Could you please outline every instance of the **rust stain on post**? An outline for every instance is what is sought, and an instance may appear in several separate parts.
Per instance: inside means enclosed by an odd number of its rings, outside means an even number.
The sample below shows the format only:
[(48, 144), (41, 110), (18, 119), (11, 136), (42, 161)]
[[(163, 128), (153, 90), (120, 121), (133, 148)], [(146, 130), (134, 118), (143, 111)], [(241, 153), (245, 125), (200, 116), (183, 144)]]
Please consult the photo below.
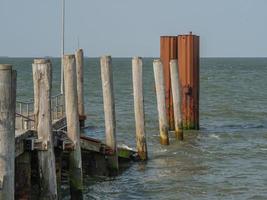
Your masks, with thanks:
[(170, 69), (170, 61), (173, 59), (177, 59), (178, 54), (177, 49), (177, 36), (161, 36), (160, 39), (160, 56), (163, 66), (164, 70), (165, 88), (165, 89), (166, 109), (168, 122), (170, 130), (174, 130), (174, 122), (173, 103), (171, 89)]
[(199, 70), (199, 36), (195, 35), (191, 33), (187, 35), (178, 35), (178, 56), (179, 74), (180, 82), (182, 89), (182, 101), (183, 123), (183, 127), (186, 129), (199, 129)]

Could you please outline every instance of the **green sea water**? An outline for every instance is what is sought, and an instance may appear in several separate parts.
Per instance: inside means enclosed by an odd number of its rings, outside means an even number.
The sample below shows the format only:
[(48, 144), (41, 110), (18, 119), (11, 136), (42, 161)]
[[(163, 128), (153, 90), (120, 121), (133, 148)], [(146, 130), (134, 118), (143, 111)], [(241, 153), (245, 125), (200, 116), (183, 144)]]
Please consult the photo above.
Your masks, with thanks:
[[(160, 146), (158, 135), (158, 121), (152, 64), (153, 58), (144, 58), (143, 62), (144, 78), (144, 88), (146, 128), (149, 156), (149, 161), (145, 163), (135, 163), (122, 174), (114, 178), (86, 176), (84, 181), (85, 189), (84, 195), (86, 199), (105, 199), (109, 200), (122, 199), (171, 199), (232, 199), (236, 200), (253, 199), (267, 199), (267, 67), (267, 58), (202, 58), (200, 74), (201, 89), (200, 94), (200, 131), (189, 131), (185, 133), (185, 138), (183, 142), (176, 141), (174, 135), (171, 135), (171, 146)], [(131, 58), (113, 58), (113, 73), (115, 96), (117, 131), (117, 139), (119, 144), (125, 144), (135, 147), (135, 134), (132, 81), (131, 74)], [(104, 139), (104, 119), (99, 62), (98, 58), (86, 58), (84, 74), (86, 112), (88, 116), (87, 125), (96, 127), (95, 131), (89, 130), (85, 133), (96, 138)], [(11, 63), (18, 72), (17, 99), (27, 99), (33, 97), (31, 64), (34, 58), (0, 58), (0, 63)], [(52, 57), (53, 69), (53, 94), (59, 93), (60, 83), (60, 59)], [(68, 192), (63, 193), (64, 199), (69, 199)], [(67, 187), (63, 190), (67, 191)]]

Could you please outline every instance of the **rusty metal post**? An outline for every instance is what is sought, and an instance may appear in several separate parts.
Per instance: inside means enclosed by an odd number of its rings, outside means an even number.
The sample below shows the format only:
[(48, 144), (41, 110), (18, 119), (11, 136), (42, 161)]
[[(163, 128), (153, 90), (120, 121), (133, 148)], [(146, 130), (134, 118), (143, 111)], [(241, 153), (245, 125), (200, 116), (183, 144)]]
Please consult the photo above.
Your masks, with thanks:
[(170, 67), (170, 61), (173, 59), (177, 59), (178, 54), (177, 53), (177, 36), (161, 36), (160, 39), (160, 58), (162, 62), (164, 70), (165, 89), (166, 109), (169, 128), (170, 130), (174, 130), (174, 118), (173, 103), (171, 89)]
[(178, 35), (178, 56), (179, 76), (180, 82), (182, 89), (182, 101), (183, 123), (183, 129), (199, 129), (199, 82), (200, 84), (199, 77), (199, 36), (195, 35), (191, 33), (187, 35)]

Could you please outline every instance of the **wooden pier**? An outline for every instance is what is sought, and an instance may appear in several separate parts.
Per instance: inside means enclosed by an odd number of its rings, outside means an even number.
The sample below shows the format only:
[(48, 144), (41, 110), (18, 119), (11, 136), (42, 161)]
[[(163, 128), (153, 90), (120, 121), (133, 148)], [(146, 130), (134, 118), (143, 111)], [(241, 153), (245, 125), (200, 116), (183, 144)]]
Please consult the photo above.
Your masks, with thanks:
[[(110, 159), (116, 157), (117, 160), (116, 169), (119, 170), (119, 160), (125, 161), (138, 160), (138, 153), (128, 148), (114, 147), (111, 143), (116, 142), (116, 138), (110, 138), (106, 144), (99, 140), (80, 134), (80, 129), (85, 129), (84, 124), (85, 116), (82, 93), (83, 87), (82, 75), (76, 75), (76, 64), (74, 55), (64, 56), (65, 70), (65, 94), (59, 94), (51, 97), (52, 64), (49, 60), (43, 59), (34, 59), (33, 65), (34, 98), (26, 101), (18, 100), (15, 103), (16, 95), (16, 73), (10, 65), (0, 65), (0, 80), (3, 86), (0, 90), (8, 92), (7, 99), (15, 99), (12, 101), (1, 100), (1, 110), (5, 109), (7, 114), (2, 116), (4, 122), (12, 122), (13, 118), (14, 123), (0, 124), (2, 132), (0, 136), (7, 138), (2, 140), (3, 146), (8, 145), (7, 151), (3, 149), (0, 154), (10, 159), (0, 160), (1, 169), (6, 169), (7, 172), (0, 170), (0, 176), (2, 172), (0, 183), (0, 199), (61, 199), (61, 172), (64, 167), (64, 162), (67, 167), (70, 184), (70, 193), (71, 199), (83, 199), (83, 170), (90, 174), (106, 175), (107, 176), (114, 175), (114, 170), (111, 170), (111, 166)], [(108, 110), (112, 104), (108, 103), (105, 108)], [(77, 85), (79, 88), (79, 98), (78, 100)], [(82, 54), (79, 63), (82, 63), (83, 56)], [(105, 134), (110, 134), (108, 127)], [(111, 78), (109, 84), (113, 84)], [(115, 115), (115, 109), (111, 112)], [(9, 163), (15, 163), (14, 167)], [(109, 92), (114, 93), (111, 89)], [(16, 107), (16, 111), (12, 111)]]
[[(132, 60), (132, 72), (136, 133), (136, 150), (121, 147), (117, 144), (116, 133), (116, 116), (113, 89), (113, 81), (112, 60), (111, 56), (102, 56), (100, 61), (105, 122), (105, 142), (83, 135), (81, 130), (86, 129), (85, 124), (86, 117), (84, 105), (83, 88), (83, 52), (80, 48), (74, 55), (65, 55), (62, 60), (64, 64), (64, 87), (60, 93), (54, 96), (51, 95), (52, 81), (52, 64), (50, 60), (44, 59), (35, 59), (32, 65), (34, 89), (34, 98), (23, 101), (16, 97), (16, 74), (11, 65), (0, 65), (0, 89), (1, 93), (0, 102), (1, 113), (0, 118), (0, 173), (0, 200), (27, 199), (48, 199), (54, 200), (61, 199), (61, 189), (62, 169), (67, 170), (70, 189), (70, 199), (83, 199), (83, 173), (98, 175), (113, 176), (119, 173), (121, 161), (144, 161), (148, 159), (148, 155), (145, 125), (144, 98), (143, 89), (143, 69), (142, 58), (136, 56)], [(174, 128), (177, 140), (184, 140), (183, 128), (188, 128), (184, 121), (186, 114), (182, 108), (185, 102), (182, 98), (186, 95), (181, 87), (184, 88), (177, 59), (166, 56), (164, 62), (158, 59), (154, 60), (153, 65), (156, 90), (158, 114), (159, 118), (159, 140), (162, 145), (169, 145), (169, 130)], [(198, 128), (198, 97), (199, 70), (194, 68), (194, 75), (191, 81), (194, 87), (192, 99), (194, 105), (195, 117), (193, 121), (194, 127)]]

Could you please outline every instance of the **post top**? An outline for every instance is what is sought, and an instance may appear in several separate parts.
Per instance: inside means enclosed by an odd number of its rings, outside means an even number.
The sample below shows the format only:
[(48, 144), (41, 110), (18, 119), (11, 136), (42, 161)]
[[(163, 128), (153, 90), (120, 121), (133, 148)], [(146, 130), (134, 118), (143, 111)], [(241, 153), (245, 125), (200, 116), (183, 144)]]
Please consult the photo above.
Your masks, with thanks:
[(12, 65), (8, 64), (0, 64), (0, 70), (12, 70)]
[(164, 35), (159, 37), (163, 38), (177, 38), (177, 36), (172, 36), (171, 36)]
[(111, 59), (111, 56), (109, 55), (105, 55), (100, 57), (102, 58), (100, 59)]
[(177, 63), (179, 61), (176, 59), (172, 59), (171, 58), (170, 63)]
[(189, 32), (189, 34), (179, 34), (178, 37), (186, 37), (190, 36), (195, 37), (200, 37), (197, 35), (193, 34), (193, 32)]
[(142, 59), (142, 57), (136, 56), (135, 56), (131, 59), (133, 60), (137, 60)]
[(67, 55), (64, 55), (64, 58), (68, 59), (72, 59), (75, 58), (75, 55), (71, 54)]
[(155, 63), (161, 63), (161, 60), (160, 59), (156, 59), (152, 62)]
[(49, 59), (39, 58), (35, 59), (34, 60), (34, 64), (46, 64), (51, 62)]
[(80, 48), (75, 51), (79, 52), (82, 51), (83, 53), (83, 49), (81, 48)]

